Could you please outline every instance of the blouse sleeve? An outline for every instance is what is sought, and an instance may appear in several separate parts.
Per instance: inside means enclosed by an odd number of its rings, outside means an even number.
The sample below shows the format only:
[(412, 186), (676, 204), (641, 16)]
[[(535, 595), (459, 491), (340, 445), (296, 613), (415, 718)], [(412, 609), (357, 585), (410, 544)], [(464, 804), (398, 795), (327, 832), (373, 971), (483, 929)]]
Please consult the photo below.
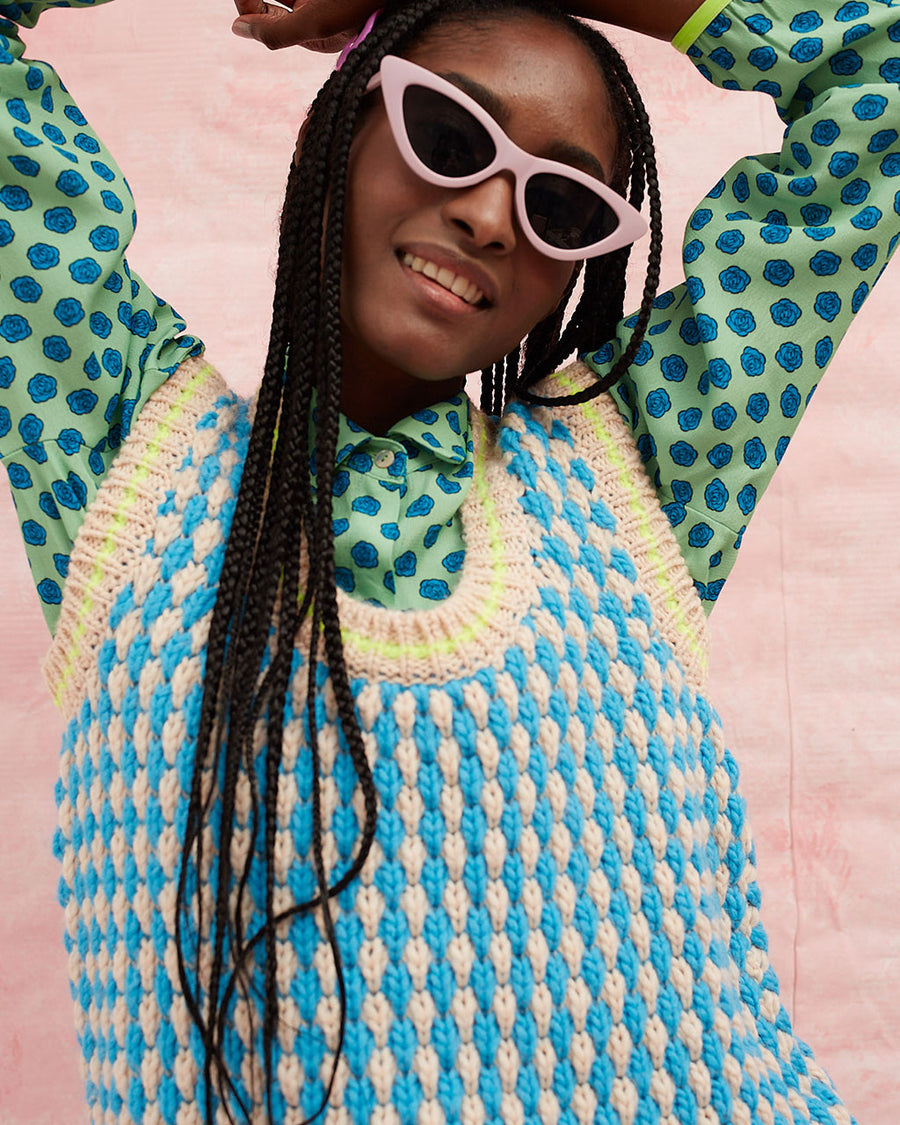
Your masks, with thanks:
[[(612, 392), (634, 436), (707, 609), (711, 608), (734, 562), (747, 523), (784, 452), (810, 398), (837, 345), (891, 256), (900, 229), (900, 149), (897, 126), (900, 121), (900, 11), (877, 0), (732, 0), (687, 48), (687, 54), (705, 78), (722, 88), (763, 91), (773, 97), (786, 131), (780, 152), (740, 159), (707, 195), (689, 221), (684, 242), (685, 283), (657, 298), (647, 336), (628, 374)], [(613, 341), (586, 358), (600, 375), (609, 370), (636, 322), (629, 316)]]
[(0, 455), (7, 469), (31, 567), (48, 624), (55, 625), (71, 547), (87, 509), (142, 404), (187, 356), (200, 353), (202, 346), (171, 307), (156, 296), (129, 267), (125, 254), (135, 226), (134, 200), (122, 174), (50, 65), (25, 59), (17, 25), (33, 25), (45, 7), (91, 7), (87, 0), (68, 2), (0, 4), (0, 401)]

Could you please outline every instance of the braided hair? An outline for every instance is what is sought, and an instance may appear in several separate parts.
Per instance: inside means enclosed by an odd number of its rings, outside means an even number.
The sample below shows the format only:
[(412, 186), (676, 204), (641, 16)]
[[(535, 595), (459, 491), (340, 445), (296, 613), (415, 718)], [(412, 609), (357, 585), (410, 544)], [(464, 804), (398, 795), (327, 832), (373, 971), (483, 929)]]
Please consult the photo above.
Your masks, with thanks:
[[(482, 408), (497, 415), (512, 394), (534, 402), (581, 402), (613, 384), (632, 362), (646, 329), (659, 279), (662, 216), (648, 116), (623, 59), (599, 32), (563, 14), (544, 0), (413, 0), (387, 7), (370, 34), (323, 85), (306, 120), (300, 157), (290, 169), (282, 220), (270, 342), (240, 489), (224, 559), (208, 639), (203, 697), (178, 886), (175, 924), (180, 979), (188, 1010), (202, 1040), (206, 1122), (214, 1125), (218, 1105), (232, 1124), (253, 1114), (226, 1062), (224, 1045), (236, 990), (249, 1003), (251, 991), (261, 993), (261, 1030), (268, 1120), (274, 1122), (274, 1048), (278, 1027), (275, 931), (288, 918), (318, 910), (333, 956), (340, 1009), (340, 1037), (327, 1090), (316, 1115), (325, 1109), (334, 1082), (346, 1023), (346, 994), (330, 902), (359, 875), (374, 841), (378, 803), (344, 659), (335, 583), (332, 501), (342, 378), (341, 270), (348, 158), (370, 81), (385, 53), (402, 54), (427, 33), (453, 22), (480, 25), (532, 13), (569, 29), (593, 54), (607, 85), (620, 144), (612, 186), (639, 208), (648, 193), (651, 217), (649, 261), (641, 307), (630, 339), (607, 378), (569, 398), (543, 399), (528, 389), (575, 351), (609, 339), (623, 314), (628, 248), (591, 261), (574, 277), (557, 310), (534, 327), (521, 344), (482, 373)], [(285, 705), (296, 670), (296, 640), (302, 625), (308, 630), (306, 740), (312, 768), (312, 866), (318, 892), (307, 901), (275, 909), (277, 804), (283, 752)], [(331, 882), (322, 847), (319, 740), (316, 708), (327, 669), (340, 727), (362, 793), (364, 812), (356, 854), (345, 872)], [(252, 933), (245, 932), (251, 867), (264, 866), (264, 922)], [(249, 805), (249, 848), (237, 812)], [(310, 440), (312, 410), (316, 409), (314, 449)], [(263, 754), (262, 786), (256, 766)]]

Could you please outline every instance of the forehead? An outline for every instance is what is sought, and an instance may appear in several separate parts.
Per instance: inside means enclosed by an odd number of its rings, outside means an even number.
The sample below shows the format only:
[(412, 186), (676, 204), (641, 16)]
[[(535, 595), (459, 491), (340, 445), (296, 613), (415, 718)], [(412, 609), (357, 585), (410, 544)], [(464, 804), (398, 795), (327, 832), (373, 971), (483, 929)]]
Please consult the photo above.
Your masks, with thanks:
[(502, 19), (487, 19), (464, 25), (452, 22), (437, 28), (407, 53), (409, 59), (445, 76), (475, 83), (492, 94), (490, 107), (507, 133), (518, 145), (537, 155), (563, 141), (594, 155), (607, 170), (613, 166), (618, 134), (611, 110), (607, 88), (592, 52), (563, 27), (529, 14)]

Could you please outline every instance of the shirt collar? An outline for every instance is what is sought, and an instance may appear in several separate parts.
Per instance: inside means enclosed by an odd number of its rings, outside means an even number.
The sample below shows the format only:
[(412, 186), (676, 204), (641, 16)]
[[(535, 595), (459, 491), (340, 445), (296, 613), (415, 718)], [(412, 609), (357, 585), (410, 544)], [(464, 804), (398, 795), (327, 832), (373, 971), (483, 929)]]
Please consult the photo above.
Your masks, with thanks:
[[(374, 435), (349, 419), (343, 413), (339, 415), (337, 443), (336, 467), (342, 467), (354, 453), (362, 450), (370, 443), (380, 447), (393, 442), (403, 447), (415, 469), (436, 465), (461, 466), (470, 458), (469, 401), (464, 391), (453, 397), (407, 416), (395, 424), (384, 436)], [(314, 464), (314, 428), (315, 410), (313, 410), (310, 431), (310, 442)]]

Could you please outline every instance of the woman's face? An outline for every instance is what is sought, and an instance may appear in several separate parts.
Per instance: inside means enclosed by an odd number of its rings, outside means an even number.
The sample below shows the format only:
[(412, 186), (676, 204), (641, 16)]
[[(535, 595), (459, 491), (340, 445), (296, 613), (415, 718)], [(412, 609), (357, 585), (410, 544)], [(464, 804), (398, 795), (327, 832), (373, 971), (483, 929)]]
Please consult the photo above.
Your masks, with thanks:
[[(376, 106), (364, 117), (352, 147), (349, 168), (342, 298), (344, 333), (344, 378), (347, 385), (376, 382), (382, 394), (398, 393), (418, 382), (422, 405), (438, 400), (447, 386), (501, 358), (558, 305), (572, 274), (573, 264), (542, 256), (524, 236), (515, 214), (512, 174), (503, 172), (470, 188), (450, 189), (428, 184), (409, 169), (396, 147), (380, 97)], [(456, 83), (488, 107), (514, 142), (534, 155), (563, 160), (597, 176), (599, 163), (607, 180), (613, 167), (617, 140), (604, 82), (588, 49), (563, 29), (533, 16), (441, 29), (409, 52), (408, 58)], [(452, 293), (408, 264), (411, 256), (448, 269), (483, 292), (485, 299), (474, 305)], [(352, 401), (343, 406), (353, 416)]]

